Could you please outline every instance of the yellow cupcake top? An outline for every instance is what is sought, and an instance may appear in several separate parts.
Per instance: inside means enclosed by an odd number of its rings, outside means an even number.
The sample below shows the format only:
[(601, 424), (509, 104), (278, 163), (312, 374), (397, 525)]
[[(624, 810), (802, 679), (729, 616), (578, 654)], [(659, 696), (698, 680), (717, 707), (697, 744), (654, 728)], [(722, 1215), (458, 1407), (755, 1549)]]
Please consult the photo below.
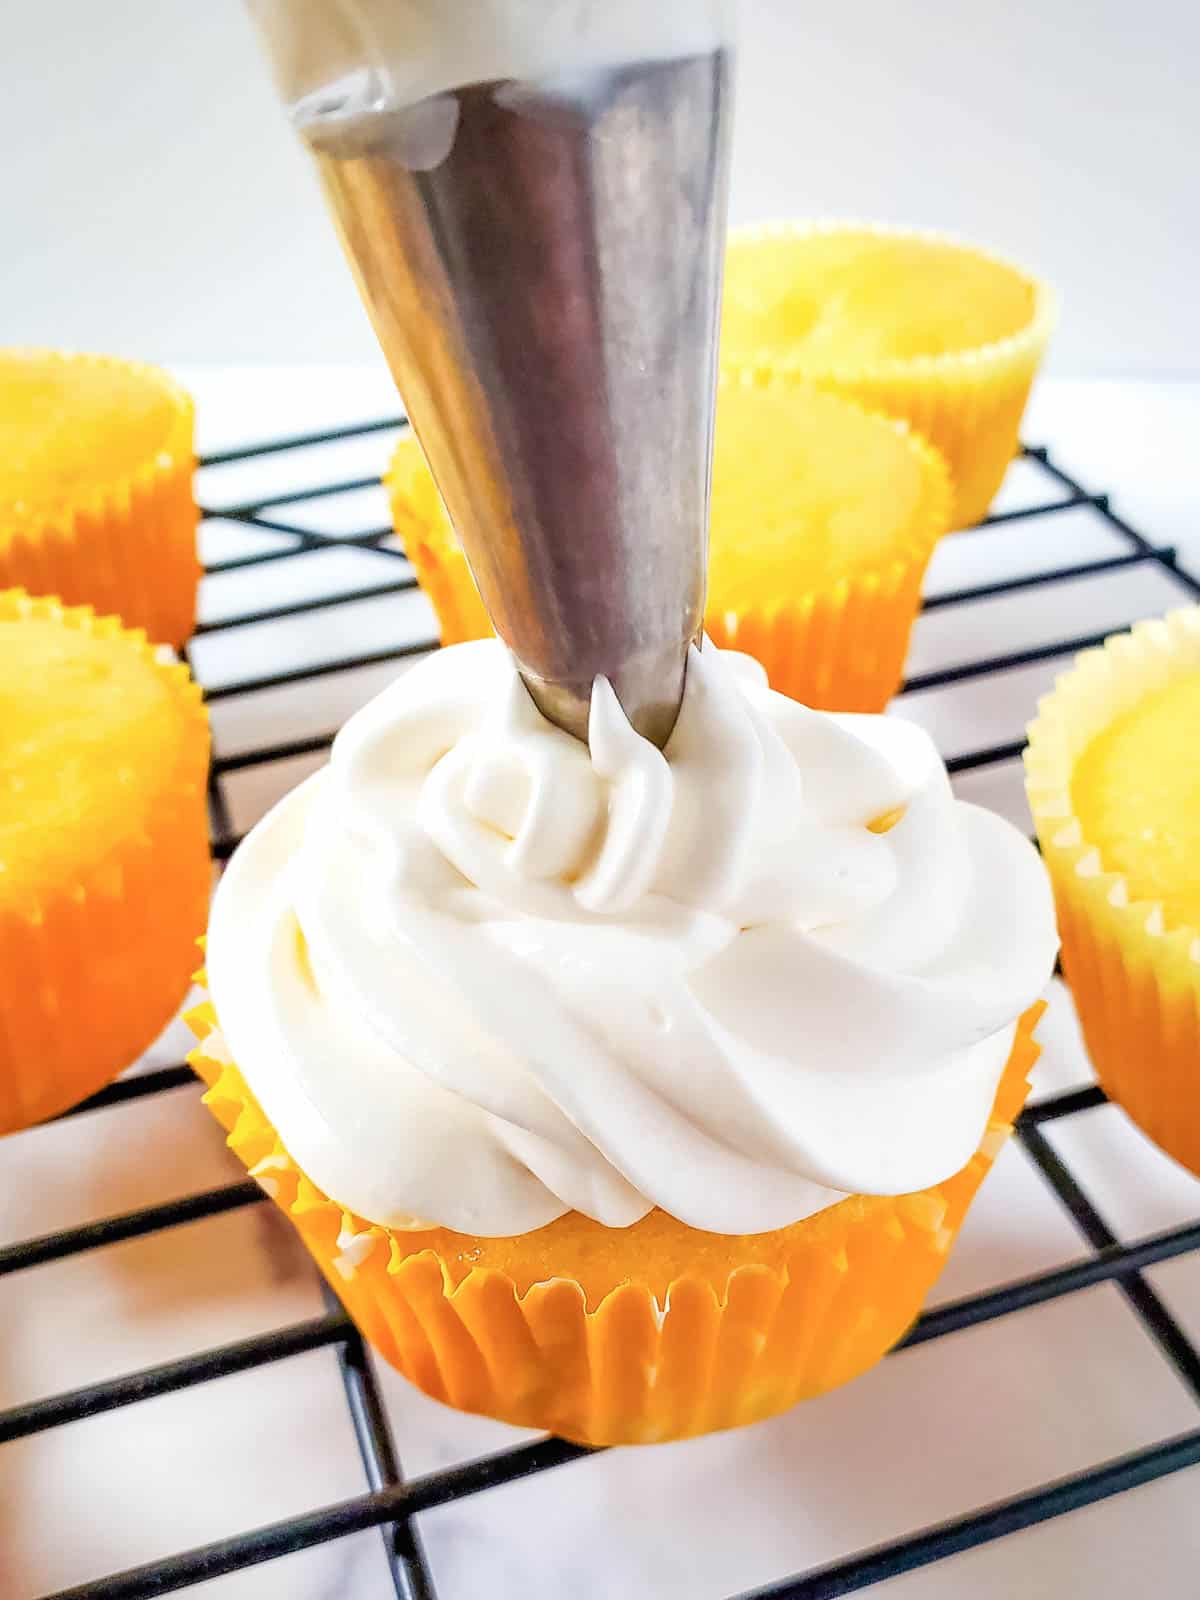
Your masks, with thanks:
[(915, 546), (925, 555), (949, 526), (951, 493), (946, 469), (937, 454), (902, 423), (877, 417), (838, 397), (783, 381), (756, 384), (726, 378), (719, 391), (715, 435), (708, 607), (724, 610), (794, 601), (809, 591), (827, 592), (846, 580), (913, 557)]
[(953, 356), (997, 344), (1023, 333), (1039, 318), (1049, 315), (1048, 292), (1019, 270), (989, 256), (937, 236), (860, 226), (798, 226), (742, 230), (732, 236), (727, 255), (720, 355), (726, 365), (743, 365), (766, 356), (785, 355), (803, 371), (830, 373)]
[(443, 502), (416, 436), (410, 429), (398, 439), (385, 474), (385, 483), (390, 497), (396, 530), (410, 559), (415, 547), (424, 543), (440, 554), (447, 548), (460, 549)]
[(111, 493), (142, 473), (169, 467), (191, 452), (191, 402), (164, 372), (111, 358), (63, 355), (45, 350), (0, 350), (0, 546), (15, 534), (36, 528), (79, 510), (97, 493)]
[(1152, 691), (1092, 740), (1077, 762), (1071, 785), (1071, 800), (1086, 840), (1098, 849), (1104, 869), (1123, 874), (1131, 899), (1160, 902), (1168, 926), (1200, 926), (1200, 670), (1193, 670)]
[(88, 608), (64, 608), (55, 600), (32, 599), (19, 590), (0, 591), (0, 910), (35, 911), (43, 896), (80, 890), (118, 851), (141, 839), (156, 808), (204, 784), (208, 750), (207, 725), (199, 691), (183, 665), (162, 660), (140, 632), (123, 630), (115, 618), (96, 618)]

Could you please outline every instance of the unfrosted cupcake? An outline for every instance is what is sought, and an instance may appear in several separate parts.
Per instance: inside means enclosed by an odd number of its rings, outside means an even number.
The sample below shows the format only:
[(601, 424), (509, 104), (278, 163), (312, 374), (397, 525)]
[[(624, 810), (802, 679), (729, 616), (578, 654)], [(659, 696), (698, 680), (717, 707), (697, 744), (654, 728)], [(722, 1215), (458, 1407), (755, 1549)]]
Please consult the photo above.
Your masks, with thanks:
[[(874, 416), (839, 398), (784, 381), (728, 380), (722, 384), (717, 405), (706, 628), (714, 643), (751, 654), (766, 668), (771, 687), (813, 707), (880, 711), (900, 684), (925, 570), (937, 541), (950, 525), (951, 493), (944, 463), (906, 424)], [(409, 435), (399, 441), (386, 476), (395, 525), (440, 620), (444, 644), (488, 636), (492, 630), (466, 561), (417, 442)]]
[(1086, 651), (1039, 706), (1026, 757), (1029, 799), (1057, 901), (1064, 965), (1091, 1057), (1105, 1091), (1168, 1153), (1200, 1175), (1200, 608), (1189, 608), (1112, 637), (1101, 650)]
[(1020, 420), (1056, 317), (1055, 297), (1049, 287), (1008, 263), (940, 235), (854, 223), (785, 223), (740, 229), (732, 234), (727, 255), (721, 337), (721, 365), (740, 372), (788, 375), (857, 400), (869, 409), (905, 419), (940, 450), (948, 463), (955, 490), (954, 526), (965, 526), (983, 518), (1017, 449)]
[(116, 620), (12, 590), (0, 591), (0, 1133), (59, 1112), (107, 1083), (136, 1058), (168, 1022), (189, 989), (195, 939), (205, 923), (210, 877), (205, 797), (209, 731), (199, 692), (184, 666), (163, 660), (141, 632), (125, 631)]
[(448, 648), (416, 667), (346, 725), (326, 770), (293, 792), (246, 838), (217, 892), (208, 940), (209, 1003), (196, 1014), (197, 1064), (232, 1147), (289, 1216), (367, 1337), (418, 1386), (450, 1404), (594, 1443), (659, 1441), (752, 1421), (853, 1377), (880, 1358), (912, 1321), (1024, 1096), (1037, 1002), (1056, 948), (1049, 891), (1034, 851), (999, 818), (954, 801), (944, 768), (922, 731), (897, 719), (823, 716), (771, 691), (751, 659), (711, 649), (691, 654), (680, 720), (663, 752), (634, 733), (604, 679), (593, 690), (589, 746), (544, 721), (497, 640)]
[(110, 358), (37, 350), (0, 350), (0, 587), (15, 585), (120, 616), (128, 626), (144, 628), (152, 640), (178, 646), (193, 632), (200, 565), (196, 549), (197, 510), (193, 495), (193, 411), (190, 399), (163, 371)]

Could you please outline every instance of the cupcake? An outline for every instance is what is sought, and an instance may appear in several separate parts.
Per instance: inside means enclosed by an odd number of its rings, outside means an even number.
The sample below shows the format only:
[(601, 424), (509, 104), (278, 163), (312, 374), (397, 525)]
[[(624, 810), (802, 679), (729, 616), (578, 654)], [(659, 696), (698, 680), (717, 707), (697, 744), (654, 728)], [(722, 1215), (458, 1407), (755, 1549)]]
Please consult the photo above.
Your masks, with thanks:
[(205, 795), (209, 732), (199, 690), (183, 665), (164, 660), (139, 631), (125, 631), (117, 620), (11, 590), (0, 591), (0, 1133), (55, 1114), (100, 1088), (133, 1061), (166, 1025), (188, 991), (196, 937), (205, 923), (210, 881)]
[(152, 640), (180, 646), (193, 631), (200, 566), (196, 550), (197, 509), (193, 497), (193, 412), (190, 398), (162, 372), (111, 358), (32, 350), (7, 350), (0, 355), (0, 588), (15, 585), (119, 615), (128, 626), (143, 628)]
[(742, 372), (790, 376), (848, 396), (874, 411), (905, 419), (940, 450), (948, 463), (955, 490), (954, 526), (970, 525), (984, 517), (1017, 450), (1019, 427), (1033, 380), (1055, 322), (1055, 298), (1050, 288), (1013, 266), (939, 235), (858, 224), (778, 224), (734, 231), (727, 255), (721, 341), (722, 366)]
[(232, 860), (215, 898), (207, 945), (209, 1001), (194, 1014), (197, 1065), (232, 1148), (290, 1218), (367, 1338), (414, 1383), (444, 1402), (594, 1444), (665, 1440), (749, 1422), (852, 1378), (882, 1356), (911, 1323), (1024, 1096), (1038, 1001), (1056, 951), (1050, 893), (1034, 850), (1001, 819), (957, 801), (927, 735), (895, 718), (820, 715), (773, 691), (751, 658), (714, 649), (691, 653), (680, 718), (663, 752), (633, 732), (605, 678), (595, 681), (587, 746), (544, 721), (496, 639), (445, 649), (413, 668), (342, 729), (327, 768), (294, 791), (252, 831)]
[[(772, 688), (816, 708), (880, 711), (899, 687), (925, 570), (937, 540), (950, 524), (951, 494), (943, 461), (903, 423), (874, 416), (834, 396), (783, 381), (753, 382), (730, 377), (720, 387), (716, 418), (706, 630), (714, 643), (751, 654), (764, 665)], [(387, 478), (395, 526), (440, 619), (444, 644), (485, 637), (492, 628), (419, 446), (410, 435), (397, 444)]]
[(462, 549), (415, 434), (410, 431), (400, 436), (384, 476), (394, 527), (423, 590), (433, 606), (439, 625), (443, 647), (488, 638), (494, 631)]
[(1064, 965), (1091, 1058), (1106, 1093), (1164, 1150), (1200, 1176), (1200, 608), (1189, 608), (1136, 626), (1083, 655), (1040, 704), (1026, 756), (1029, 800), (1057, 902)]

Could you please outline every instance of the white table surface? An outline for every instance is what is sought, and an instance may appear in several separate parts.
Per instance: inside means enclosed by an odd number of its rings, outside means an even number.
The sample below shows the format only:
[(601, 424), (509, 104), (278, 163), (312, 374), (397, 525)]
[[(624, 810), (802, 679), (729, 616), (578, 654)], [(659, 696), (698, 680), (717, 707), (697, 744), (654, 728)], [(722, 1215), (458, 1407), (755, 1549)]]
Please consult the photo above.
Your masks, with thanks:
[[(753, 1429), (678, 1445), (611, 1452), (426, 1514), (420, 1522), (443, 1600), (651, 1596), (658, 1600), (712, 1600), (824, 1562), (1196, 1426), (1197, 1407), (1109, 1284), (890, 1357), (860, 1382)], [(21, 1600), (360, 1492), (363, 1479), (330, 1349), (61, 1428), (0, 1449), (0, 1598)], [(285, 1222), (262, 1205), (0, 1279), (0, 1408), (317, 1314), (322, 1307), (311, 1268)], [(879, 1587), (888, 1600), (1126, 1599), (1130, 1592), (1190, 1600), (1200, 1588), (1200, 1478), (1193, 1470)], [(241, 1175), (191, 1088), (0, 1141), (0, 1244), (214, 1186)], [(1200, 423), (1200, 384), (1045, 382), (1024, 431), (1155, 541), (1172, 542), (1200, 569), (1200, 519), (1193, 459)], [(1138, 569), (926, 616), (918, 625), (910, 665), (916, 670), (1121, 624), (1181, 602), (1158, 572)], [(207, 370), (182, 372), (198, 398), (202, 450), (390, 414), (396, 402), (380, 369)], [(934, 1300), (948, 1299), (1083, 1256), (1087, 1247), (1020, 1149), (1008, 1147), (978, 1199)], [(1118, 1236), (1127, 1239), (1200, 1217), (1200, 1185), (1152, 1148), (1112, 1107), (1053, 1124), (1049, 1132)], [(199, 640), (196, 659), (211, 683), (300, 661), (386, 647), (402, 627), (429, 628), (424, 599), (413, 594)], [(1082, 510), (947, 542), (935, 557), (930, 590), (1119, 551), (1092, 512)], [(374, 1531), (192, 1590), (212, 1600), (383, 1600), (389, 1589)], [(223, 753), (333, 727), (397, 670), (383, 667), (214, 705), (216, 744)], [(904, 703), (951, 750), (1015, 739), (1062, 663), (1048, 663)], [(503, 1446), (516, 1430), (441, 1408), (386, 1371), (383, 1382), (405, 1471), (418, 1474)], [(202, 609), (207, 618), (323, 588), (385, 582), (396, 566), (387, 556), (333, 551), (208, 582)], [(203, 474), (201, 497), (245, 500), (271, 488), (376, 472), (386, 458), (387, 434), (304, 455)], [(1061, 992), (1044, 1027), (1037, 1093), (1076, 1085), (1090, 1076)], [(238, 774), (229, 783), (239, 828), (315, 763), (300, 759)], [(1200, 1256), (1189, 1256), (1147, 1274), (1191, 1336), (1200, 1339)], [(333, 530), (383, 523), (387, 516), (378, 490), (289, 509), (289, 519)], [(960, 790), (1028, 824), (1015, 765), (963, 777)], [(263, 537), (223, 524), (205, 535), (210, 559), (255, 547)], [(1015, 467), (1000, 504), (1016, 506), (1044, 493), (1027, 465)], [(178, 1060), (185, 1038), (176, 1027), (149, 1055), (155, 1063)]]

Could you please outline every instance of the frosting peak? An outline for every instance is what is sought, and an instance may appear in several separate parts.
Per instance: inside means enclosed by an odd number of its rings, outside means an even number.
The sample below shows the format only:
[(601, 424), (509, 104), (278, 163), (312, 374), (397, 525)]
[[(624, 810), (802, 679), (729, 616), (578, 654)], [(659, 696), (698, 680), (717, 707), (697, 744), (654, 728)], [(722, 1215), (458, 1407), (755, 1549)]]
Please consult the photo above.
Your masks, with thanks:
[(496, 640), (446, 649), (409, 672), (342, 729), (329, 768), (289, 796), (249, 835), (218, 890), (209, 941), (209, 981), (228, 1047), (297, 1161), (333, 1198), (371, 1220), (398, 1227), (422, 1218), (483, 1235), (527, 1231), (572, 1208), (621, 1227), (658, 1205), (696, 1227), (739, 1234), (784, 1226), (855, 1191), (899, 1193), (943, 1180), (966, 1161), (979, 1140), (1019, 1015), (1047, 982), (1056, 946), (1050, 893), (1033, 849), (999, 818), (958, 802), (928, 737), (898, 719), (817, 714), (770, 691), (757, 663), (709, 648), (691, 655), (681, 715), (664, 752), (634, 732), (606, 680), (595, 682), (587, 748), (543, 719)]

